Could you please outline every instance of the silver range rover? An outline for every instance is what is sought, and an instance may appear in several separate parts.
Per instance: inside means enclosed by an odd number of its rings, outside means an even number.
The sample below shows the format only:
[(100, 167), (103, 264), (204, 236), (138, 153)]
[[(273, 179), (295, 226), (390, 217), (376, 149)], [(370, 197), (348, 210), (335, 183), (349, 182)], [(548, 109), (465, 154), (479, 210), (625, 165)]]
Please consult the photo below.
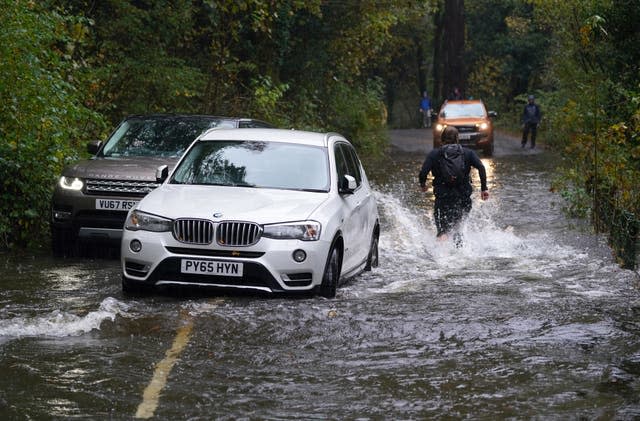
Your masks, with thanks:
[(122, 231), (127, 212), (137, 204), (139, 200), (160, 185), (156, 179), (156, 169), (163, 164), (171, 169), (191, 143), (202, 133), (213, 128), (260, 128), (273, 127), (267, 123), (255, 119), (201, 115), (163, 115), (138, 115), (125, 118), (117, 127), (106, 141), (91, 142), (88, 146), (88, 152), (94, 156), (90, 159), (79, 161), (65, 168), (55, 188), (51, 205), (51, 233), (52, 251), (55, 256), (69, 256), (77, 253), (84, 246), (97, 243), (118, 245), (122, 235)]

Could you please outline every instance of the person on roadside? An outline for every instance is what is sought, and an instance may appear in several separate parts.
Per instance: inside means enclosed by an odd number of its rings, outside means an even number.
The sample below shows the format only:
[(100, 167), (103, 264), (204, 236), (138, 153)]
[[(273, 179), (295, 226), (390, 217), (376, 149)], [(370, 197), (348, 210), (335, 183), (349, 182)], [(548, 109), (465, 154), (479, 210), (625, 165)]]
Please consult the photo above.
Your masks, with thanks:
[(534, 95), (528, 95), (528, 101), (523, 110), (522, 119), (522, 136), (521, 145), (524, 149), (528, 141), (529, 132), (531, 133), (530, 144), (530, 148), (534, 149), (536, 145), (537, 128), (538, 128), (541, 118), (541, 114), (540, 107), (536, 104)]
[(432, 112), (431, 99), (430, 99), (427, 91), (424, 91), (421, 99), (420, 104), (419, 110), (422, 116), (422, 128), (431, 128), (431, 118)]
[(458, 87), (454, 87), (453, 91), (449, 94), (448, 99), (449, 100), (462, 100), (465, 98), (464, 97), (461, 91)]
[[(449, 234), (471, 210), (472, 206), (471, 194), (473, 190), (470, 178), (471, 167), (477, 168), (481, 184), (481, 199), (486, 201), (489, 197), (487, 183), (486, 170), (475, 151), (461, 146), (458, 139), (458, 131), (455, 127), (447, 126), (442, 133), (441, 137), (443, 146), (432, 150), (427, 155), (418, 176), (419, 186), (424, 193), (429, 189), (426, 185), (427, 176), (431, 171), (433, 178), (432, 185), (435, 198), (434, 211), (434, 216), (437, 232), (437, 239), (446, 240)], [(445, 164), (446, 160), (460, 162), (459, 175), (456, 180), (453, 180), (450, 171)], [(461, 240), (459, 234), (454, 236), (456, 246), (461, 246)], [(456, 154), (458, 159), (449, 159)]]

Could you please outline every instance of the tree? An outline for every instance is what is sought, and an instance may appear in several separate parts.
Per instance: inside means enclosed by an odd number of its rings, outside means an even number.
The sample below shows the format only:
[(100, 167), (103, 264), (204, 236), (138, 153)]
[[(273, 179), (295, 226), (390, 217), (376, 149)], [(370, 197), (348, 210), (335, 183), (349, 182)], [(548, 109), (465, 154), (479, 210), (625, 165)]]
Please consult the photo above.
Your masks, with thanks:
[(49, 202), (56, 179), (65, 163), (77, 157), (76, 148), (85, 136), (101, 132), (104, 126), (101, 117), (88, 109), (84, 103), (82, 93), (77, 89), (74, 69), (82, 65), (71, 60), (71, 52), (84, 38), (83, 20), (40, 8), (33, 2), (22, 0), (0, 0), (0, 21), (4, 24), (0, 36), (0, 246), (39, 244), (45, 236), (49, 214)]
[(632, 45), (639, 40), (637, 23), (640, 18), (640, 4), (632, 1), (616, 0), (609, 2), (568, 0), (560, 4), (544, 0), (534, 2), (538, 21), (552, 28), (555, 48), (551, 51), (548, 77), (556, 81), (557, 88), (549, 105), (550, 123), (567, 159), (555, 186), (567, 200), (568, 208), (579, 216), (590, 216), (596, 229), (609, 232), (611, 244), (625, 267), (636, 268), (636, 246), (640, 228), (640, 193), (637, 187), (640, 182), (640, 101), (638, 53)]
[(454, 87), (458, 87), (464, 93), (466, 86), (466, 80), (464, 56), (465, 48), (465, 35), (466, 31), (464, 9), (464, 0), (446, 0), (445, 5), (445, 12), (443, 22), (444, 30), (443, 43), (444, 47), (443, 56), (443, 82), (444, 92), (450, 92)]
[(464, 7), (464, 0), (445, 0), (443, 9), (440, 10), (436, 16), (436, 34), (435, 38), (437, 43), (434, 49), (434, 61), (438, 68), (437, 72), (438, 76), (435, 80), (434, 93), (441, 98), (446, 98), (447, 94), (457, 86), (463, 93), (466, 87), (466, 78), (464, 57), (465, 49), (465, 35), (466, 33)]
[(545, 69), (545, 61), (551, 34), (534, 21), (534, 9), (529, 3), (517, 0), (506, 1), (502, 0), (477, 0), (467, 4), (466, 12), (468, 36), (465, 55), (469, 72), (467, 80), (467, 93), (508, 110), (513, 103), (514, 98), (544, 88), (542, 76)]
[(87, 64), (80, 73), (81, 90), (85, 93), (94, 110), (106, 116), (114, 126), (127, 114), (162, 112), (197, 112), (202, 110), (205, 76), (202, 72), (200, 58), (209, 46), (196, 43), (195, 10), (191, 0), (167, 0), (149, 1), (107, 0), (98, 2), (86, 0), (47, 0), (51, 7), (59, 8), (63, 13), (81, 16), (86, 20), (87, 41), (74, 51), (74, 58)]

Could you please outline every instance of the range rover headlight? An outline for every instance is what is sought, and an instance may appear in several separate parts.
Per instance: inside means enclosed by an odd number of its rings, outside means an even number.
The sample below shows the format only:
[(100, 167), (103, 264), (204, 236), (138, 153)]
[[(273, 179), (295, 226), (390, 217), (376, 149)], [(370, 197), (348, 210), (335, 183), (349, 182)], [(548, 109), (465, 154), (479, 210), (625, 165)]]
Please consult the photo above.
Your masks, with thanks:
[(135, 231), (139, 230), (157, 232), (164, 232), (171, 231), (173, 221), (170, 219), (151, 214), (137, 210), (133, 210), (129, 215), (125, 223), (125, 228), (129, 230)]
[(66, 190), (73, 190), (78, 191), (82, 189), (84, 184), (82, 180), (79, 178), (61, 176), (59, 182), (60, 187)]
[(321, 223), (314, 221), (302, 221), (298, 222), (293, 222), (289, 223), (265, 225), (262, 236), (265, 237), (275, 239), (296, 239), (304, 241), (315, 241), (319, 240), (321, 231)]
[(443, 124), (438, 123), (437, 125), (436, 123), (435, 130), (439, 132), (443, 131), (446, 126), (447, 125)]
[(484, 130), (488, 129), (489, 125), (485, 122), (479, 124), (479, 128), (480, 130)]

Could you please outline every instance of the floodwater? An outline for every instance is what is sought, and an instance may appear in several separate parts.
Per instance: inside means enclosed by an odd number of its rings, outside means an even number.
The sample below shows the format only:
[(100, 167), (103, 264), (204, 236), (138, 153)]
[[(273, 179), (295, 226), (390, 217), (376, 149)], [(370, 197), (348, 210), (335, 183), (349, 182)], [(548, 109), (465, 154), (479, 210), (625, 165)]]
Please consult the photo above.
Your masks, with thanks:
[(520, 150), (517, 144), (502, 138), (492, 159), (482, 159), (488, 169), (491, 199), (483, 203), (474, 195), (474, 208), (462, 227), (463, 247), (436, 241), (432, 217), (432, 197), (418, 191), (416, 177), (424, 154), (395, 151), (384, 163), (371, 164), (367, 172), (375, 185), (382, 221), (379, 269), (360, 275), (339, 290), (336, 298), (273, 298), (242, 296), (181, 296), (123, 297), (118, 260), (97, 258), (56, 260), (43, 253), (0, 257), (0, 419), (274, 419), (278, 420), (483, 419), (636, 419), (640, 417), (640, 302), (638, 273), (618, 268), (603, 238), (592, 234), (584, 224), (565, 218), (560, 197), (548, 191), (556, 159), (548, 152)]

